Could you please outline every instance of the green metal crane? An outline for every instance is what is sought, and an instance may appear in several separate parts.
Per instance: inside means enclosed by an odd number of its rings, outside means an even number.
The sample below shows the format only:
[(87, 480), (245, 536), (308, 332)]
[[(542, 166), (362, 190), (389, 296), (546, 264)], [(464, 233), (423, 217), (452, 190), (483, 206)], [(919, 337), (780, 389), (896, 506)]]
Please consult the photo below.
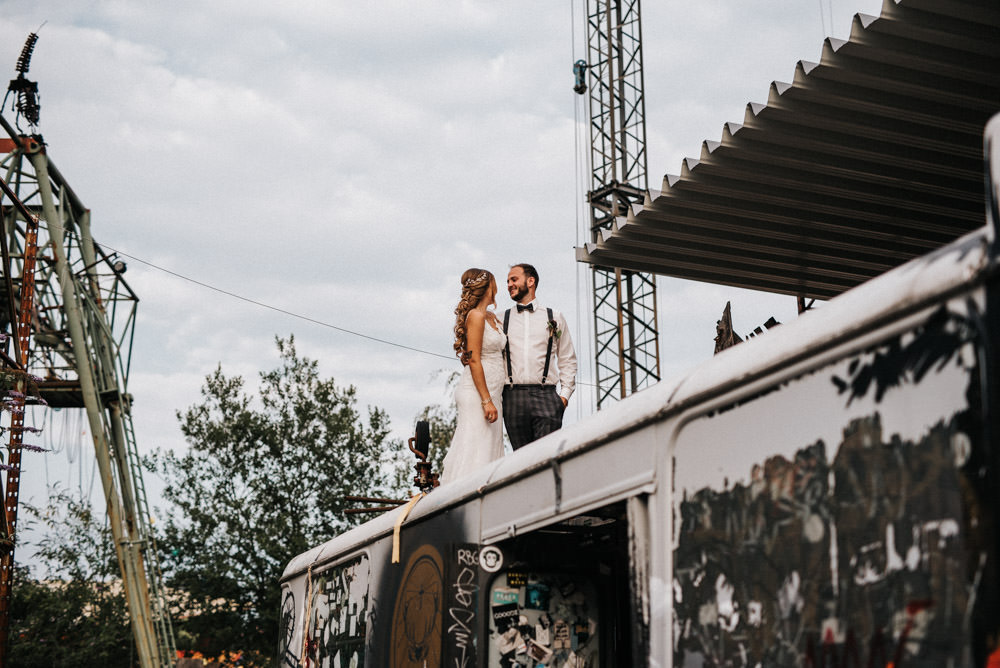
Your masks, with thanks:
[[(16, 198), (38, 222), (38, 261), (34, 276), (33, 309), (29, 320), (31, 344), (26, 371), (36, 377), (40, 395), (52, 407), (85, 409), (89, 424), (140, 664), (144, 668), (156, 668), (175, 665), (176, 649), (134, 433), (128, 381), (138, 299), (123, 277), (125, 263), (103, 251), (91, 235), (91, 215), (49, 157), (42, 135), (33, 132), (38, 122), (37, 88), (24, 78), (36, 36), (30, 36), (18, 62), (19, 78), (10, 83), (18, 113), (14, 127), (0, 114), (0, 174)], [(8, 255), (3, 277), (13, 288), (11, 297), (19, 301), (31, 278), (24, 275), (27, 225), (24, 210), (5, 201), (0, 212)], [(6, 665), (9, 600), (0, 600), (0, 666)], [(6, 305), (0, 309), (0, 326), (14, 326), (2, 314), (17, 312)], [(23, 118), (33, 131), (24, 133), (17, 126)], [(9, 580), (5, 589), (0, 582), (0, 599), (11, 591)], [(0, 547), (10, 553), (1, 555), (12, 560), (14, 545)], [(10, 569), (0, 574), (10, 579)]]

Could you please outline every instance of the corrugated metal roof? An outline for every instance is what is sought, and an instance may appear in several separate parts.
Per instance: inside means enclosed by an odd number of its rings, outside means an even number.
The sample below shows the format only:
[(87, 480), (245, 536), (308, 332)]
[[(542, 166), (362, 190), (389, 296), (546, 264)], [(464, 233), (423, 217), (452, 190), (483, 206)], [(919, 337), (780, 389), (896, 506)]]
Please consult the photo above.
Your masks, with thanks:
[(578, 261), (780, 293), (826, 299), (984, 225), (983, 127), (1000, 108), (1000, 4), (993, 0), (887, 0), (879, 18), (856, 14), (849, 41), (827, 38), (819, 64), (800, 60), (792, 83), (772, 82), (766, 105), (749, 103), (743, 124), (726, 123), (720, 141), (704, 141), (699, 159), (685, 159), (680, 176), (666, 175), (661, 191), (652, 191), (596, 243), (577, 249)]

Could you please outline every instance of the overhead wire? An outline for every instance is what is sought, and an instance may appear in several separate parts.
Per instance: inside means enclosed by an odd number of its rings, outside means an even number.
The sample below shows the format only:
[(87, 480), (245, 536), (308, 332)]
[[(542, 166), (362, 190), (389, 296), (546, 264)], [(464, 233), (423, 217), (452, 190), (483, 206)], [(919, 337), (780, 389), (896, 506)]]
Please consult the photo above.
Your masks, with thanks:
[[(375, 342), (452, 361), (456, 360), (454, 356), (437, 353), (365, 334), (329, 323), (246, 297), (230, 291), (223, 289), (155, 264), (128, 253), (111, 247), (104, 244), (100, 244), (102, 248), (109, 250), (116, 254), (199, 286), (239, 300), (257, 306), (293, 317), (304, 321)], [(578, 380), (577, 385), (592, 385)]]
[[(246, 297), (237, 293), (221, 288), (158, 265), (126, 252), (103, 243), (99, 243), (100, 247), (113, 253), (188, 282), (235, 299), (337, 331), (368, 340), (403, 349), (448, 360), (455, 360), (454, 356), (441, 354), (369, 335), (323, 321)], [(57, 228), (65, 231), (65, 227), (61, 224), (45, 220), (47, 228)]]
[[(143, 259), (137, 256), (105, 244), (101, 243), (100, 247), (115, 254), (201, 287), (247, 303), (333, 330), (378, 343), (451, 361), (455, 360), (454, 356), (434, 352), (366, 334), (330, 323), (247, 297), (194, 278)], [(64, 229), (62, 225), (45, 220), (47, 227)], [(596, 386), (592, 383), (582, 382), (578, 380), (577, 384), (585, 386)], [(577, 316), (579, 321), (579, 308)]]
[[(824, 0), (818, 0), (820, 17), (822, 32), (822, 36), (824, 40), (828, 37), (834, 37), (833, 0), (825, 0), (826, 4), (824, 8)], [(829, 26), (827, 26), (827, 18), (829, 18)]]
[(244, 302), (327, 328), (371, 341), (431, 356), (454, 361), (454, 356), (441, 354), (373, 336), (339, 326), (308, 316), (262, 302), (210, 284), (155, 264), (123, 251), (101, 244), (103, 248), (110, 250), (116, 254), (125, 257), (162, 272), (199, 286)]

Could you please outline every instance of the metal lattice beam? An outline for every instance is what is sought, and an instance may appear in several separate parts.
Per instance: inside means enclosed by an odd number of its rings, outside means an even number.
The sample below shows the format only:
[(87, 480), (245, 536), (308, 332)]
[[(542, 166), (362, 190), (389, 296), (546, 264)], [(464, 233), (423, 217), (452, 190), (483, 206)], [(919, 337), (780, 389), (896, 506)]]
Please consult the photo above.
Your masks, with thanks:
[[(641, 14), (639, 0), (589, 0), (587, 21), (589, 101), (592, 181), (588, 199), (590, 205), (592, 241), (596, 242), (611, 228), (615, 218), (626, 214), (631, 203), (642, 203), (647, 187), (647, 171), (641, 37)], [(596, 265), (593, 269), (596, 380), (598, 388), (597, 407), (601, 408), (607, 400), (618, 400), (659, 380), (659, 365), (655, 275)]]
[[(131, 400), (127, 387), (138, 299), (121, 275), (121, 267), (95, 244), (90, 233), (90, 214), (48, 157), (41, 136), (17, 133), (1, 115), (0, 123), (7, 136), (0, 140), (0, 171), (18, 199), (40, 220), (38, 245), (40, 249), (33, 293), (34, 308), (29, 318), (32, 342), (26, 370), (37, 378), (40, 395), (52, 406), (84, 409), (88, 419), (133, 630), (137, 652), (143, 668), (171, 667), (175, 663), (176, 643), (170, 621), (144, 484), (132, 427)], [(10, 261), (3, 269), (15, 287), (12, 297), (16, 301), (28, 286), (23, 276), (26, 244), (24, 214), (6, 205), (0, 210)], [(0, 307), (0, 321), (8, 309)]]

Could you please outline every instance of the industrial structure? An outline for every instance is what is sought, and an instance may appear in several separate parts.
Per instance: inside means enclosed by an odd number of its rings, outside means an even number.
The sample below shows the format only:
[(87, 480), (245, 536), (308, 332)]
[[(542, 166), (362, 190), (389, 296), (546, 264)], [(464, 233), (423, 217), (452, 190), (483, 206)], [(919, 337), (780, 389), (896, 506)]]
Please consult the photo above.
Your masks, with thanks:
[[(17, 114), (13, 125), (0, 115), (0, 177), (9, 187), (2, 205), (3, 251), (0, 321), (14, 336), (6, 341), (15, 345), (13, 358), (8, 346), (1, 357), (5, 373), (21, 372), (36, 385), (38, 396), (52, 407), (84, 409), (92, 435), (111, 529), (132, 625), (136, 651), (143, 668), (173, 665), (176, 652), (133, 427), (128, 378), (138, 299), (123, 277), (125, 263), (104, 251), (91, 236), (91, 215), (49, 157), (47, 147), (37, 129), (39, 114), (36, 85), (25, 78), (36, 36), (32, 34), (18, 61), (18, 78), (10, 83)], [(6, 482), (6, 542), (2, 542), (4, 582), (0, 584), (0, 666), (5, 665), (8, 643), (10, 580), (14, 549), (19, 459), (15, 461), (13, 439), (22, 433), (12, 418), (10, 459)], [(31, 263), (37, 246), (37, 266)]]
[[(588, 62), (577, 63), (577, 94), (588, 94), (589, 108), (591, 188), (587, 195), (590, 212), (590, 232), (593, 242), (597, 243), (610, 233), (616, 220), (627, 213), (633, 204), (642, 202), (647, 189), (647, 167), (644, 84), (642, 65), (640, 0), (588, 0), (586, 28)], [(655, 276), (647, 272), (621, 268), (620, 264), (594, 262), (592, 267), (597, 408), (653, 384), (660, 380)], [(587, 70), (589, 86), (583, 86), (581, 70)]]
[(1000, 12), (995, 3), (982, 0), (895, 0), (884, 4), (880, 17), (856, 14), (849, 39), (826, 38), (819, 62), (798, 61), (791, 82), (773, 81), (765, 103), (749, 102), (743, 121), (724, 124), (720, 139), (704, 141), (699, 156), (685, 159), (678, 174), (664, 175), (660, 188), (642, 191), (589, 243), (577, 250), (577, 260), (599, 267), (620, 267), (622, 272), (646, 272), (824, 301), (980, 226), (983, 208), (982, 128), (1000, 106)]
[[(832, 302), (791, 323), (764, 322), (760, 340), (738, 347), (728, 304), (718, 325), (717, 357), (445, 485), (403, 511), (395, 510), (298, 555), (283, 574), (279, 664), (290, 668), (340, 660), (368, 666), (475, 665), (768, 665), (988, 665), (1000, 659), (997, 509), (1000, 371), (996, 343), (1000, 329), (1000, 39), (1000, 13), (994, 0), (886, 0), (880, 17), (856, 16), (850, 41), (826, 39), (821, 63), (799, 63), (793, 84), (774, 83), (767, 105), (750, 104), (744, 124), (730, 124), (658, 192), (623, 188), (617, 129), (627, 126), (596, 91), (591, 124), (595, 156), (619, 163), (589, 196), (610, 225), (577, 253), (597, 271), (647, 272), (760, 290)], [(587, 17), (614, 41), (575, 64), (577, 93), (587, 92), (580, 74), (602, 70), (624, 46), (626, 13), (609, 1)], [(624, 69), (589, 79), (621, 91)]]
[[(666, 175), (659, 190), (647, 188), (640, 1), (588, 0), (586, 73), (591, 135), (590, 242), (577, 251), (577, 259), (592, 265), (598, 407), (657, 382), (660, 373), (655, 274), (781, 293), (805, 299), (828, 299), (980, 226), (984, 207), (981, 132), (986, 120), (1000, 108), (1000, 11), (986, 0), (892, 0), (878, 17), (856, 16), (850, 40), (826, 39), (820, 63), (798, 62), (792, 83), (773, 83), (766, 104), (749, 103), (743, 122), (725, 124), (720, 141), (705, 141), (699, 157), (685, 160), (679, 175)], [(19, 114), (13, 125), (0, 115), (0, 179), (9, 186), (2, 203), (3, 284), (0, 288), (0, 325), (9, 334), (0, 362), (21, 383), (15, 391), (25, 396), (30, 374), (37, 377), (37, 395), (53, 406), (86, 409), (142, 666), (170, 665), (175, 644), (167, 610), (133, 430), (128, 377), (137, 298), (123, 278), (124, 263), (104, 252), (91, 236), (90, 214), (49, 158), (38, 125), (37, 87), (25, 78), (34, 40), (29, 40), (11, 87)], [(4, 656), (16, 520), (19, 440), (24, 431), (13, 409), (0, 551), (0, 665)], [(729, 341), (732, 328), (727, 307), (719, 338)], [(495, 540), (512, 527), (497, 520)]]

